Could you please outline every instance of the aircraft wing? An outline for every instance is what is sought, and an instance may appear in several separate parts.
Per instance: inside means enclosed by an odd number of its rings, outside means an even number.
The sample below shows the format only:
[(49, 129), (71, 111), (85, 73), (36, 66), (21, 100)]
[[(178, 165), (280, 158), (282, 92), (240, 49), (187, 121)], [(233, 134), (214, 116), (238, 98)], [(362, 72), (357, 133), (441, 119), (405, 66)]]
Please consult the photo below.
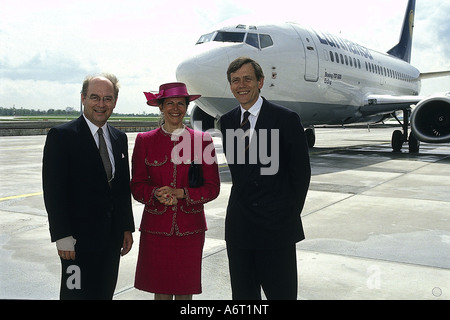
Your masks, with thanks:
[[(405, 95), (401, 96), (387, 95), (379, 95), (373, 94), (365, 97), (364, 105), (360, 108), (360, 112), (365, 116), (383, 114), (395, 112), (395, 111), (411, 107), (411, 105), (415, 105), (424, 99), (429, 98), (425, 96), (412, 96)], [(420, 73), (419, 77), (421, 80), (425, 79), (429, 79), (441, 77), (450, 76), (450, 70), (445, 70), (447, 71), (443, 71)]]
[(407, 108), (411, 108), (411, 106), (416, 104), (426, 97), (422, 96), (412, 96), (405, 95), (401, 96), (387, 95), (369, 95), (365, 97), (364, 105), (360, 108), (360, 112), (365, 116), (369, 116), (374, 115), (391, 113), (400, 110)]
[(444, 71), (432, 72), (420, 73), (419, 79), (430, 79), (439, 77), (450, 76), (450, 70), (448, 71)]

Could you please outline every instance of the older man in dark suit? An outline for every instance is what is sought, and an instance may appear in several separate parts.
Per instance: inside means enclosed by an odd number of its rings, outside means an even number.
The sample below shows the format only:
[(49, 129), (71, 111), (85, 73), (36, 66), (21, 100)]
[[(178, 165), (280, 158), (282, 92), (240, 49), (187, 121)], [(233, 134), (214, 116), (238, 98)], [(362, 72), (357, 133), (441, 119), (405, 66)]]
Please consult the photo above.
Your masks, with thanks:
[(303, 127), (297, 114), (284, 107), (273, 104), (260, 96), (260, 91), (264, 83), (264, 74), (259, 64), (252, 59), (241, 57), (231, 63), (227, 72), (231, 90), (240, 105), (221, 117), (220, 122), (223, 140), (223, 145), (232, 177), (233, 184), (227, 209), (225, 230), (233, 299), (261, 299), (261, 287), (268, 299), (297, 299), (297, 290), (296, 243), (305, 238), (300, 214), (303, 208), (309, 185), (311, 173), (308, 149)]
[(62, 266), (62, 270), (60, 299), (112, 299), (117, 280), (120, 256), (128, 253), (133, 243), (132, 233), (135, 229), (131, 204), (130, 179), (127, 136), (107, 123), (117, 101), (119, 88), (117, 79), (113, 74), (86, 77), (81, 94), (84, 111), (82, 116), (68, 123), (52, 128), (48, 133), (44, 149), (43, 164), (43, 182), (44, 198), (50, 226), (51, 241), (56, 243)]

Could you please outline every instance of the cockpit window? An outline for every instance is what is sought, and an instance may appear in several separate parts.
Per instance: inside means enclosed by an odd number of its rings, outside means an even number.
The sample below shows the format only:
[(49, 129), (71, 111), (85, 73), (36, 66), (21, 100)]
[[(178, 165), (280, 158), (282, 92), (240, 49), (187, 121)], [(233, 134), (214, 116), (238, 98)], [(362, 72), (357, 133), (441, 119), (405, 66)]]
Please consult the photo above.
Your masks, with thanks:
[(261, 49), (268, 47), (273, 45), (273, 41), (270, 35), (262, 34), (260, 34), (259, 37), (260, 37), (260, 41)]
[(247, 34), (246, 43), (254, 47), (259, 49), (259, 43), (258, 34), (249, 33)]
[(263, 49), (265, 48), (273, 45), (273, 43), (272, 39), (270, 35), (262, 34), (247, 33), (246, 43), (254, 47), (259, 49)]
[(239, 32), (226, 32), (218, 31), (216, 37), (215, 35), (214, 41), (223, 42), (243, 42), (245, 35), (245, 33)]
[(245, 37), (246, 32), (234, 32), (216, 31), (218, 32), (213, 32), (208, 34), (202, 35), (199, 39), (196, 44), (201, 44), (207, 42), (213, 41), (222, 42), (243, 42)]
[(215, 34), (215, 32), (211, 32), (213, 33), (209, 33), (201, 36), (197, 42), (196, 44), (200, 44), (211, 41), (213, 37)]
[(217, 31), (215, 32), (209, 33), (201, 36), (196, 44), (200, 44), (211, 41), (224, 42), (243, 43), (245, 38), (246, 43), (256, 48), (261, 49), (274, 45), (272, 39), (270, 35), (254, 33), (237, 32)]

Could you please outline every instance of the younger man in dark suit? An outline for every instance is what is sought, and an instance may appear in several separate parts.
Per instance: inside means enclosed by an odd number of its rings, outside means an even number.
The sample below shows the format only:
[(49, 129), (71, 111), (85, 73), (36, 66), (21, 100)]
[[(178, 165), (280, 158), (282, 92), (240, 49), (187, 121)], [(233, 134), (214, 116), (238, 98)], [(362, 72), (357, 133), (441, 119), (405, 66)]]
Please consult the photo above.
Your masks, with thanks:
[[(227, 209), (225, 230), (233, 299), (261, 299), (261, 286), (268, 299), (297, 299), (297, 290), (296, 243), (305, 238), (300, 215), (303, 208), (309, 185), (311, 173), (308, 149), (303, 127), (297, 114), (289, 109), (274, 104), (259, 96), (264, 83), (264, 74), (259, 64), (251, 59), (242, 57), (233, 61), (228, 68), (227, 74), (231, 90), (240, 105), (221, 117), (220, 122), (224, 149), (232, 177), (233, 184)], [(235, 133), (249, 128), (250, 141), (242, 143), (242, 134)]]
[(43, 183), (44, 199), (49, 221), (51, 241), (56, 243), (62, 266), (62, 270), (60, 299), (112, 299), (117, 280), (120, 256), (128, 253), (133, 243), (132, 233), (135, 229), (132, 212), (131, 201), (127, 135), (106, 123), (117, 103), (119, 87), (117, 78), (113, 75), (103, 74), (99, 76), (88, 77), (84, 80), (81, 97), (85, 112), (79, 118), (68, 123), (52, 128), (48, 133), (44, 149), (43, 164)]

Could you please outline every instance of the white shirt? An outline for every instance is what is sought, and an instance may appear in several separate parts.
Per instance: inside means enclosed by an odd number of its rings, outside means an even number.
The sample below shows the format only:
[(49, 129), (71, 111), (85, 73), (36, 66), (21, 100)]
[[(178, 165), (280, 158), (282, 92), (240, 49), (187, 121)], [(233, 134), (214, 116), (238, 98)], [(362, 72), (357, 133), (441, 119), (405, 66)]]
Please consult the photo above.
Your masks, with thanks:
[(250, 124), (250, 141), (253, 134), (260, 111), (263, 103), (263, 99), (260, 95), (254, 105), (247, 110), (246, 110), (241, 106), (240, 105), (241, 111), (241, 120), (240, 122), (242, 123), (244, 116), (245, 111), (249, 111), (250, 112), (249, 119), (248, 117)]
[[(112, 177), (114, 177), (115, 171), (115, 163), (114, 159), (112, 146), (107, 122), (102, 128), (103, 132), (103, 134), (108, 150), (109, 157), (112, 165)], [(83, 116), (85, 119), (89, 127), (97, 146), (98, 149), (99, 146), (99, 142), (98, 131), (99, 127), (94, 124), (83, 114)]]

